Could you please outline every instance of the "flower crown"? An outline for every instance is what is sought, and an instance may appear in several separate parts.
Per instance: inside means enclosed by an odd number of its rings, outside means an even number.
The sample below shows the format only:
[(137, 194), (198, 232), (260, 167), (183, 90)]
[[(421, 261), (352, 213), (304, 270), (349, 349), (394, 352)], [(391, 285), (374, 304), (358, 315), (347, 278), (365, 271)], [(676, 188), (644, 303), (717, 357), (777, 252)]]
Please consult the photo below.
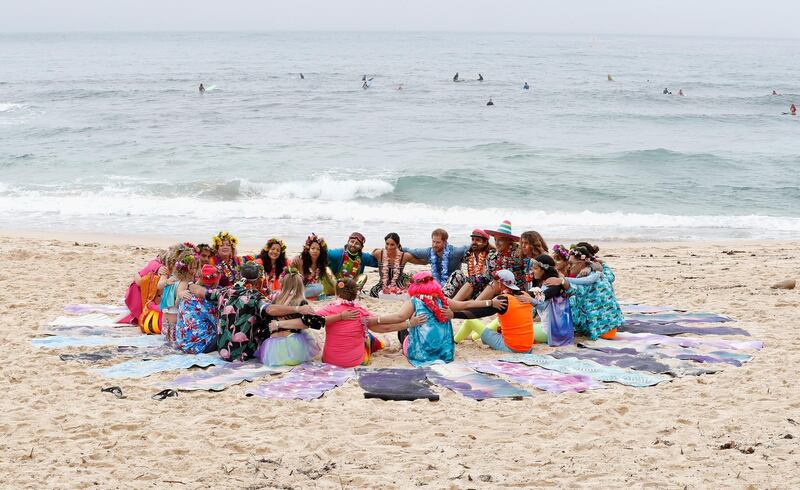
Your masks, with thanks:
[(238, 267), (240, 274), (242, 269), (242, 268), (246, 266), (253, 266), (258, 268), (259, 272), (259, 277), (261, 278), (265, 276), (265, 270), (262, 264), (259, 262), (252, 260), (240, 264), (242, 265)]
[(288, 266), (284, 271), (286, 276), (287, 275), (293, 274), (297, 275), (300, 275), (300, 270), (297, 268), (293, 266)]
[(594, 256), (590, 253), (583, 247), (581, 247), (574, 245), (570, 245), (570, 249), (569, 254), (578, 258), (584, 261), (590, 261), (594, 259)]
[(186, 253), (177, 260), (175, 264), (175, 270), (179, 272), (187, 272), (193, 268), (199, 258), (196, 254), (192, 253)]
[(263, 252), (268, 252), (271, 247), (276, 244), (280, 244), (281, 252), (285, 254), (286, 248), (287, 248), (285, 244), (281, 239), (277, 238), (271, 238), (262, 249)]
[(213, 252), (213, 250), (211, 246), (209, 244), (205, 243), (201, 243), (196, 246), (196, 250), (199, 252), (201, 252), (204, 250), (209, 250)]
[(230, 241), (231, 246), (235, 248), (238, 244), (238, 239), (227, 231), (223, 231), (215, 235), (212, 239), (215, 249), (217, 249), (221, 246), (224, 241)]
[(553, 247), (553, 252), (557, 254), (563, 258), (564, 260), (568, 259), (570, 252), (570, 251), (563, 246), (559, 244), (555, 244)]
[(319, 244), (321, 249), (327, 249), (327, 245), (324, 238), (318, 237), (314, 232), (308, 236), (305, 242), (303, 249), (304, 251), (308, 251), (312, 243), (316, 242)]

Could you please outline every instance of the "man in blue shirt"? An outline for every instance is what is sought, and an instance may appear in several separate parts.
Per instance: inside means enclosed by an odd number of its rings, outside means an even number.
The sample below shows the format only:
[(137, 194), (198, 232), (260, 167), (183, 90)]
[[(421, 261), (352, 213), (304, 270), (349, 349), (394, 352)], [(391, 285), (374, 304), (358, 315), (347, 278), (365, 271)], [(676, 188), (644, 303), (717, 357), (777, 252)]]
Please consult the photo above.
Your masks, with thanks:
[(360, 232), (355, 232), (350, 235), (346, 246), (342, 248), (328, 250), (328, 263), (330, 268), (337, 280), (347, 277), (351, 278), (356, 281), (357, 285), (362, 289), (368, 277), (364, 273), (365, 266), (378, 267), (379, 265), (376, 260), (371, 254), (362, 252), (365, 241), (365, 237)]
[(431, 237), (432, 246), (427, 248), (421, 248), (406, 250), (424, 264), (431, 264), (431, 272), (435, 280), (444, 285), (452, 273), (457, 270), (461, 270), (461, 265), (470, 248), (470, 245), (459, 247), (455, 247), (447, 243), (449, 235), (444, 229), (439, 228), (433, 231)]

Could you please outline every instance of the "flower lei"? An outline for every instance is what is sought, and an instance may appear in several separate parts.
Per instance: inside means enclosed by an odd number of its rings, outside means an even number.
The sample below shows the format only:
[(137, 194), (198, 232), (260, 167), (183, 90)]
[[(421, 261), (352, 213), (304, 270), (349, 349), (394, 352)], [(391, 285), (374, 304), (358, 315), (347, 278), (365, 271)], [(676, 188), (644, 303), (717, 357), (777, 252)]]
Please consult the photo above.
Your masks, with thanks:
[(392, 276), (390, 281), (389, 276), (389, 268), (390, 270), (388, 254), (387, 254), (385, 249), (382, 254), (381, 273), (382, 291), (386, 294), (395, 294), (401, 289), (397, 286), (397, 282), (401, 274), (401, 268), (402, 252), (400, 253), (400, 257), (396, 259), (391, 267), (392, 271)]
[(444, 249), (440, 264), (440, 273), (435, 266), (437, 257), (433, 248), (430, 249), (429, 261), (431, 268), (431, 273), (434, 279), (441, 284), (445, 283), (448, 277), (450, 251), (452, 247), (450, 245), (446, 245)]
[[(446, 323), (448, 320), (443, 310), (447, 308), (448, 304), (447, 299), (441, 292), (435, 296), (427, 295), (421, 295), (417, 296), (423, 303), (433, 314), (438, 323)], [(437, 299), (441, 300), (441, 307), (435, 300)]]
[(478, 259), (476, 261), (474, 253), (471, 252), (468, 257), (467, 268), (469, 277), (475, 277), (483, 274), (485, 270), (486, 266), (486, 258), (488, 254), (485, 250), (478, 255)]
[(352, 258), (345, 247), (342, 254), (342, 265), (340, 273), (341, 277), (344, 278), (348, 277), (353, 278), (357, 275), (361, 265), (361, 257), (360, 253), (356, 258)]

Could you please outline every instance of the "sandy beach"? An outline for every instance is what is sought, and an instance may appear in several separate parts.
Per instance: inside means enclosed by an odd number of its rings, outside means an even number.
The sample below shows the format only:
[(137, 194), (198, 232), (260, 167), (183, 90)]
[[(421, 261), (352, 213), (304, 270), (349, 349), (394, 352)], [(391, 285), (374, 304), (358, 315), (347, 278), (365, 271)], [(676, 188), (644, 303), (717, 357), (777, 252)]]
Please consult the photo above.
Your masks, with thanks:
[[(315, 401), (272, 401), (243, 395), (250, 382), (219, 392), (187, 392), (160, 402), (150, 398), (174, 372), (135, 380), (108, 380), (88, 372), (89, 364), (60, 361), (59, 351), (32, 347), (30, 339), (42, 335), (44, 323), (63, 313), (63, 306), (72, 303), (119, 304), (133, 273), (154, 256), (160, 243), (134, 237), (72, 236), (53, 239), (8, 233), (0, 235), (0, 255), (5, 259), (0, 280), (0, 330), (4, 395), (0, 403), (0, 486), (7, 488), (413, 488), (569, 487), (574, 488), (799, 488), (800, 484), (800, 391), (796, 385), (800, 351), (797, 315), (800, 310), (800, 290), (772, 290), (768, 286), (786, 278), (799, 279), (800, 242), (678, 243), (599, 243), (602, 255), (617, 273), (616, 294), (622, 300), (726, 314), (766, 345), (749, 363), (711, 375), (679, 378), (650, 388), (631, 388), (612, 383), (608, 389), (557, 395), (533, 389), (531, 399), (476, 402), (437, 386), (440, 401), (392, 402), (365, 399), (355, 380)], [(391, 346), (374, 357), (373, 367), (408, 367), (394, 335), (382, 335)], [(457, 346), (457, 360), (498, 358), (498, 354), (478, 343), (466, 342)], [(369, 299), (363, 301), (374, 312), (390, 312), (400, 304)], [(120, 384), (127, 398), (117, 399), (100, 388)], [(754, 451), (719, 448), (730, 441)]]

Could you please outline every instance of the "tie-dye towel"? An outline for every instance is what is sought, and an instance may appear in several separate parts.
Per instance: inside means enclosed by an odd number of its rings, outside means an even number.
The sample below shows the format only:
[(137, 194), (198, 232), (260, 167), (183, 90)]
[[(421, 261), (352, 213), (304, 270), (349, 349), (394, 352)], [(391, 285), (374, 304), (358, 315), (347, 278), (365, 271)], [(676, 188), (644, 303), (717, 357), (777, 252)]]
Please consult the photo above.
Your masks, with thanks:
[(763, 346), (763, 342), (758, 340), (748, 341), (734, 341), (721, 339), (686, 337), (673, 337), (661, 335), (641, 333), (642, 334), (623, 332), (618, 332), (615, 339), (632, 343), (648, 344), (653, 345), (676, 345), (684, 347), (710, 347), (729, 350), (761, 350)]
[(326, 392), (344, 384), (354, 375), (354, 370), (350, 368), (346, 369), (327, 364), (312, 363), (298, 366), (285, 376), (277, 380), (254, 387), (244, 392), (248, 396), (257, 396), (272, 399), (295, 399), (308, 401), (319, 398)]
[(419, 399), (426, 399), (430, 401), (439, 401), (439, 395), (431, 391), (430, 384), (423, 369), (380, 368), (376, 369), (356, 368), (359, 384), (364, 391), (364, 398), (375, 398), (393, 401), (409, 401)]
[(631, 320), (626, 320), (625, 324), (619, 328), (619, 331), (634, 333), (647, 333), (672, 336), (682, 334), (711, 335), (735, 335), (750, 336), (750, 333), (741, 328), (721, 326), (708, 327), (690, 326), (677, 323), (661, 323), (649, 321)]
[(623, 314), (634, 313), (639, 313), (648, 314), (670, 312), (674, 312), (675, 308), (668, 306), (657, 306), (643, 305), (628, 303), (620, 303), (620, 308)]
[(600, 382), (589, 376), (566, 374), (549, 370), (536, 366), (530, 366), (522, 364), (491, 360), (486, 361), (471, 361), (466, 364), (477, 371), (502, 377), (508, 381), (516, 384), (532, 386), (542, 390), (554, 393), (575, 392), (581, 392), (592, 389), (603, 389), (608, 387), (604, 383)]
[(98, 313), (110, 315), (116, 315), (120, 316), (129, 314), (128, 308), (124, 305), (119, 306), (117, 305), (89, 304), (71, 304), (64, 307), (64, 312), (70, 314), (75, 314)]
[(651, 353), (639, 353), (635, 354), (621, 353), (610, 353), (589, 349), (580, 349), (573, 351), (556, 351), (548, 354), (559, 359), (572, 357), (591, 360), (603, 365), (612, 366), (655, 373), (668, 374), (676, 377), (687, 376), (697, 376), (717, 372), (719, 369), (698, 366), (694, 363), (672, 359), (657, 360)]
[(246, 381), (251, 381), (266, 376), (284, 373), (293, 369), (288, 366), (267, 366), (255, 361), (233, 362), (219, 366), (214, 366), (206, 370), (194, 372), (180, 376), (171, 381), (161, 384), (165, 387), (185, 391), (203, 390), (214, 391), (221, 391), (230, 386), (236, 385)]
[(142, 334), (139, 328), (127, 325), (120, 325), (118, 326), (49, 326), (44, 329), (46, 333), (57, 335), (62, 335), (74, 337), (97, 336), (122, 337), (131, 337)]
[(712, 323), (729, 322), (733, 320), (729, 317), (714, 313), (699, 312), (693, 313), (671, 312), (663, 312), (659, 313), (631, 313), (625, 314), (625, 320), (631, 320), (646, 321), (662, 323), (674, 323), (678, 322), (697, 323)]
[(534, 354), (520, 354), (503, 357), (501, 361), (521, 363), (534, 365), (568, 374), (580, 374), (590, 376), (598, 381), (613, 382), (635, 387), (642, 387), (651, 386), (672, 379), (668, 376), (659, 374), (650, 374), (640, 371), (629, 370), (613, 366), (604, 366), (593, 361), (573, 358), (563, 359), (557, 359), (551, 356)]
[(619, 353), (632, 354), (643, 353), (660, 358), (688, 360), (704, 363), (724, 363), (739, 366), (753, 357), (740, 353), (718, 350), (710, 352), (706, 352), (687, 348), (665, 347), (654, 345), (627, 342), (616, 340), (609, 340), (599, 339), (595, 341), (578, 342), (579, 347), (610, 353)]
[(116, 337), (94, 336), (81, 337), (63, 336), (55, 336), (33, 339), (30, 342), (36, 347), (60, 349), (58, 348), (73, 347), (108, 346), (124, 346), (147, 347), (154, 347), (164, 345), (164, 338), (160, 335), (139, 335), (134, 337)]
[(111, 316), (99, 313), (92, 313), (74, 317), (72, 316), (60, 316), (51, 321), (46, 325), (51, 326), (79, 326), (110, 327), (119, 326), (118, 321), (121, 316)]
[(93, 352), (87, 352), (60, 354), (60, 359), (64, 361), (97, 362), (103, 360), (107, 360), (119, 357), (123, 357), (134, 358), (142, 360), (147, 359), (155, 359), (174, 354), (176, 350), (165, 344), (159, 346), (143, 347), (122, 346), (112, 349), (104, 349)]
[(92, 369), (91, 371), (109, 378), (143, 378), (157, 373), (181, 369), (187, 369), (195, 366), (202, 367), (206, 367), (212, 365), (222, 365), (227, 364), (227, 361), (222, 360), (216, 352), (212, 354), (174, 354), (158, 359), (142, 361), (143, 360), (133, 360), (120, 363), (106, 368)]
[(434, 365), (425, 368), (426, 374), (429, 380), (438, 385), (456, 392), (466, 397), (477, 400), (482, 400), (492, 398), (518, 398), (532, 396), (528, 391), (514, 386), (502, 379), (477, 372), (464, 365), (452, 364)]

